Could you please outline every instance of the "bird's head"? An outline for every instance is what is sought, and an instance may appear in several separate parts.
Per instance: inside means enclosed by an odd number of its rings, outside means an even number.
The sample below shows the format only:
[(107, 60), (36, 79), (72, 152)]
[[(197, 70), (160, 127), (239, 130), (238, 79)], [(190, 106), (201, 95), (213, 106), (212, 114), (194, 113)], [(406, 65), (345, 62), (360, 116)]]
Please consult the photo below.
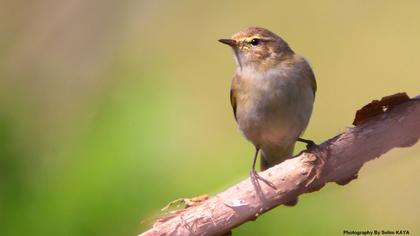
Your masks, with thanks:
[(234, 51), (236, 62), (239, 67), (249, 67), (262, 68), (273, 66), (279, 63), (284, 59), (293, 54), (293, 52), (285, 41), (277, 35), (266, 29), (258, 27), (249, 27), (235, 34), (229, 39), (220, 39), (219, 42), (229, 45)]

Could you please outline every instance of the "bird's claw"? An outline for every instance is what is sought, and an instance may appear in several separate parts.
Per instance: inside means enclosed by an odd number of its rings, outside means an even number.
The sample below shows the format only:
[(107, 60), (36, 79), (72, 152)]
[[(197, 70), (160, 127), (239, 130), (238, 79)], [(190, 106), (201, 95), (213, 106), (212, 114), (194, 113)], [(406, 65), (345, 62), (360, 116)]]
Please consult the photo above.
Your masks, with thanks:
[(269, 181), (265, 179), (256, 172), (255, 169), (252, 169), (250, 173), (250, 177), (251, 181), (255, 184), (256, 182), (259, 186), (258, 181), (260, 180), (269, 186), (274, 189), (277, 189), (274, 184)]
[(298, 138), (297, 141), (302, 142), (306, 144), (306, 149), (310, 151), (311, 150), (318, 150), (319, 148), (319, 146), (312, 140), (300, 138)]

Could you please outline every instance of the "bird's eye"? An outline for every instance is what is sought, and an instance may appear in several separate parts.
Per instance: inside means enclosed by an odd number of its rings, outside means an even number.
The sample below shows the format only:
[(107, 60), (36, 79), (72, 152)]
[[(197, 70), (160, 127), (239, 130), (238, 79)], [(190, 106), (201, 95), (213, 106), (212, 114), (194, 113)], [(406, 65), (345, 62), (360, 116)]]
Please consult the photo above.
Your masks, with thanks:
[(256, 38), (252, 39), (250, 42), (253, 46), (257, 46), (260, 42), (260, 40)]

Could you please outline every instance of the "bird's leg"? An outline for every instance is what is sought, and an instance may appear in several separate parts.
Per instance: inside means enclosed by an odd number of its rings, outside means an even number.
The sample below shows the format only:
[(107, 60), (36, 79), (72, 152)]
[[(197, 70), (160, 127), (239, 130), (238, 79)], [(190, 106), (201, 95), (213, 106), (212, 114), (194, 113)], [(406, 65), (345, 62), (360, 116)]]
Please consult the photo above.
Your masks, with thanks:
[(254, 156), (253, 161), (253, 162), (250, 174), (251, 178), (253, 178), (254, 180), (259, 177), (256, 176), (259, 176), (255, 169), (256, 163), (258, 157), (259, 149), (260, 148), (256, 147)]
[(313, 141), (308, 139), (298, 138), (297, 141), (302, 142), (306, 144), (306, 148), (309, 150), (317, 147), (319, 146)]
[(260, 180), (267, 184), (269, 186), (274, 189), (276, 189), (276, 187), (269, 181), (260, 176), (257, 172), (255, 168), (257, 159), (258, 157), (259, 149), (260, 148), (256, 147), (255, 153), (251, 170), (250, 175), (251, 181), (255, 184), (259, 185), (258, 180)]

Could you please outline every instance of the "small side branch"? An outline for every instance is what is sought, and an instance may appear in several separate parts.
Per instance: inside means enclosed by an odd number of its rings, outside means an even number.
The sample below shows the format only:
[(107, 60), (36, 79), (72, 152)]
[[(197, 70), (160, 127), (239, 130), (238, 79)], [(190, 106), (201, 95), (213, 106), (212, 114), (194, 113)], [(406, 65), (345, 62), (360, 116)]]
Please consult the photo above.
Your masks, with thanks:
[(254, 220), (263, 213), (279, 205), (292, 202), (302, 194), (320, 190), (327, 182), (333, 182), (343, 185), (356, 178), (358, 172), (364, 163), (379, 157), (383, 154), (396, 147), (408, 147), (414, 145), (420, 137), (420, 101), (419, 97), (389, 107), (379, 106), (384, 109), (374, 116), (364, 117), (362, 121), (359, 119), (356, 126), (320, 144), (318, 148), (301, 154), (280, 164), (260, 173), (263, 178), (273, 184), (275, 188), (269, 186), (260, 180), (257, 185), (248, 178), (198, 205), (187, 208), (166, 221), (158, 222), (149, 230), (139, 236), (170, 235), (221, 235), (250, 220)]

